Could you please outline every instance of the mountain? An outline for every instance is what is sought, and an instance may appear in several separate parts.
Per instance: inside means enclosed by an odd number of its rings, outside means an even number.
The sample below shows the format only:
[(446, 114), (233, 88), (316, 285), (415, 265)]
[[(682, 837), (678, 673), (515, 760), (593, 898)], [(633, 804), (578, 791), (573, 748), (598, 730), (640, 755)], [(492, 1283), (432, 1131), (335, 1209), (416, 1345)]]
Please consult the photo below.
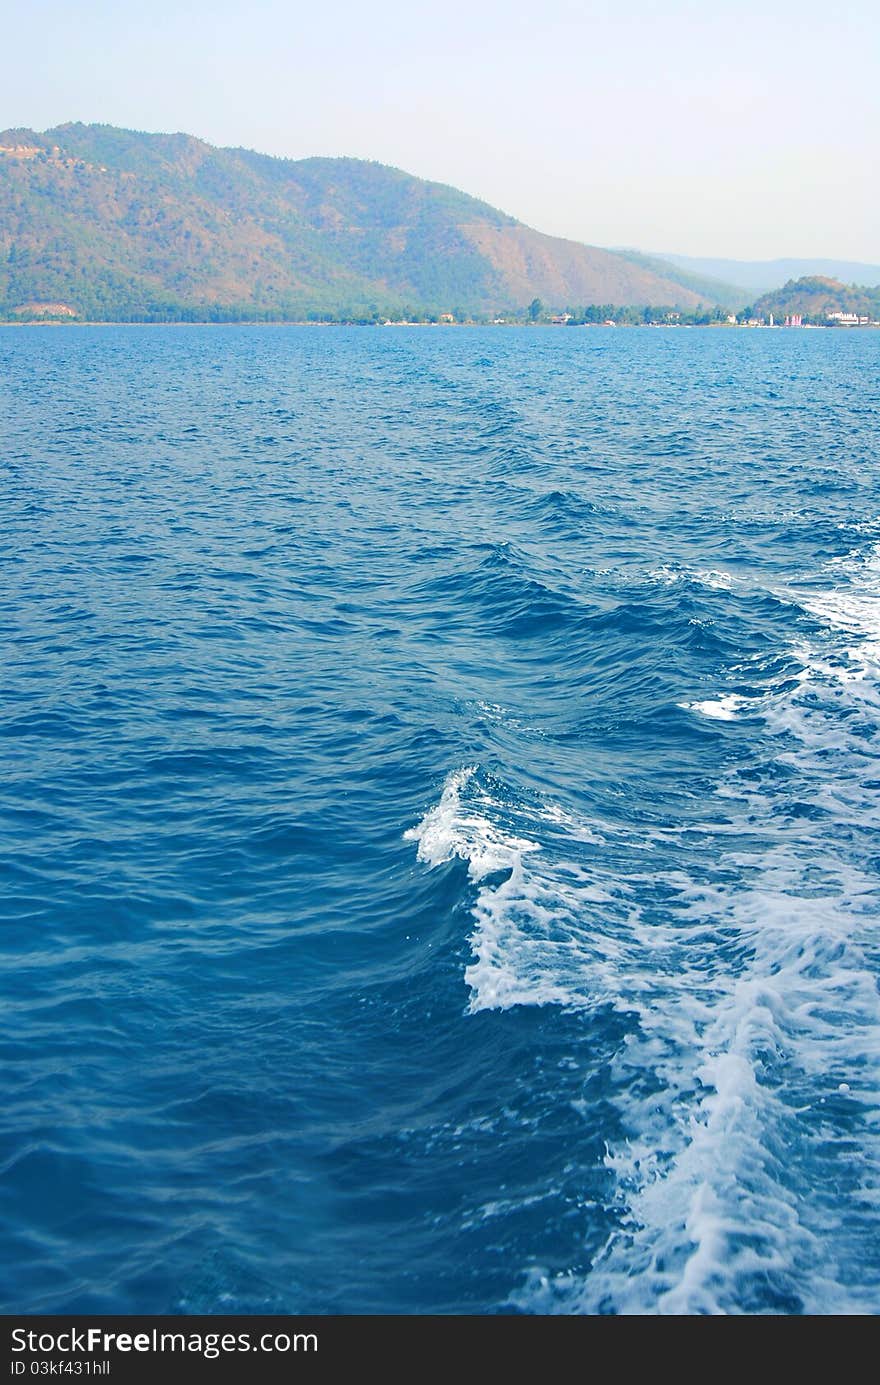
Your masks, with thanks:
[(806, 276), (788, 282), (782, 287), (755, 301), (753, 311), (756, 316), (767, 318), (772, 311), (777, 321), (790, 314), (800, 314), (806, 319), (817, 322), (825, 322), (831, 313), (843, 313), (880, 320), (880, 285), (874, 288), (849, 286), (835, 279), (823, 276)]
[(657, 264), (666, 264), (696, 276), (720, 280), (743, 290), (747, 299), (773, 290), (782, 284), (805, 277), (828, 277), (847, 284), (874, 284), (880, 282), (880, 264), (831, 259), (796, 259), (788, 258), (764, 261), (749, 261), (681, 256), (676, 254), (666, 254), (646, 258)]
[(472, 196), (376, 163), (344, 158), (279, 159), (243, 149), (220, 149), (185, 134), (148, 134), (101, 125), (66, 124), (42, 133), (17, 128), (0, 133), (0, 312), (7, 316), (73, 315), (93, 319), (355, 316), (402, 311), (485, 315), (520, 309), (537, 296), (551, 309), (588, 303), (661, 304), (688, 310), (704, 301), (699, 290), (613, 252), (542, 234)]

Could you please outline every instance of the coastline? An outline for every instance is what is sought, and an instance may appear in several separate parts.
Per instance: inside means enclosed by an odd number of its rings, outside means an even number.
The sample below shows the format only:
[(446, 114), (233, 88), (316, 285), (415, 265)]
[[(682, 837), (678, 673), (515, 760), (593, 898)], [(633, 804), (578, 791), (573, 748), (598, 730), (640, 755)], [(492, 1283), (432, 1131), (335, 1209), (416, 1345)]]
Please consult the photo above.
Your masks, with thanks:
[(242, 319), (236, 321), (178, 320), (158, 322), (144, 319), (127, 320), (55, 319), (30, 319), (0, 320), (0, 327), (25, 328), (141, 327), (156, 328), (191, 327), (217, 329), (243, 327), (275, 328), (288, 327), (373, 329), (402, 328), (434, 329), (561, 330), (571, 329), (640, 331), (645, 330), (731, 330), (760, 331), (860, 331), (880, 329), (880, 322), (860, 324), (806, 323), (795, 328), (782, 323), (736, 323), (720, 322), (698, 323), (588, 323), (566, 324), (559, 323), (487, 322), (374, 322)]

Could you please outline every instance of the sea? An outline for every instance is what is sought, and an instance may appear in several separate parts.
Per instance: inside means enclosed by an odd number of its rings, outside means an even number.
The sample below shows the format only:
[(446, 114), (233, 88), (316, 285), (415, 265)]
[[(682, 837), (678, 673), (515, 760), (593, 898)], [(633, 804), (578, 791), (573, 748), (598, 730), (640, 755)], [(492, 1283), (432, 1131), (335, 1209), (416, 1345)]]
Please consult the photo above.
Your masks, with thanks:
[(880, 1311), (880, 333), (868, 330), (12, 326), (0, 329), (2, 1008), (0, 1012), (0, 1306), (5, 1313), (630, 1314), (873, 1314)]

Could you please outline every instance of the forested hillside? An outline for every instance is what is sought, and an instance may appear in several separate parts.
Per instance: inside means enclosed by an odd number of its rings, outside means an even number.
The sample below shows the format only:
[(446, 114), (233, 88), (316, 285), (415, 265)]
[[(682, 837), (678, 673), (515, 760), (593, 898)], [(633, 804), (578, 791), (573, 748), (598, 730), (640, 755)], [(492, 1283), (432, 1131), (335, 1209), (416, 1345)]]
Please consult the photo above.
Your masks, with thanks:
[(70, 124), (42, 133), (17, 128), (0, 133), (0, 313), (7, 317), (71, 316), (94, 320), (367, 317), (385, 314), (505, 314), (539, 298), (551, 309), (573, 302), (655, 303), (690, 308), (704, 300), (698, 291), (622, 255), (543, 235), (474, 197), (379, 164), (349, 159), (282, 160), (241, 149), (218, 149), (185, 134), (144, 134), (105, 126)]

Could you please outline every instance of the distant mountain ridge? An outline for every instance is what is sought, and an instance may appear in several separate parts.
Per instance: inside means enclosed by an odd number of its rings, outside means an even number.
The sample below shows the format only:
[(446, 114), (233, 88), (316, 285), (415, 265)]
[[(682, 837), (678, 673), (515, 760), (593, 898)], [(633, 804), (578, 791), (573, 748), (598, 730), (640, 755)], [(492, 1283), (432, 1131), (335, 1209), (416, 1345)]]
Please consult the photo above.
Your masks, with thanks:
[(880, 264), (823, 258), (785, 258), (763, 261), (745, 261), (729, 259), (681, 256), (676, 253), (644, 257), (656, 263), (664, 263), (700, 278), (721, 281), (741, 291), (747, 301), (758, 295), (771, 292), (786, 283), (808, 277), (823, 277), (847, 284), (872, 285), (880, 283)]
[(740, 308), (748, 302), (751, 296), (742, 286), (687, 267), (681, 257), (665, 258), (630, 249), (615, 248), (614, 253), (620, 255), (631, 263), (672, 279), (682, 287), (698, 294), (704, 303), (722, 304), (729, 308)]
[(0, 313), (25, 317), (47, 310), (100, 320), (179, 315), (198, 319), (298, 317), (432, 309), (438, 312), (502, 314), (540, 298), (550, 309), (585, 303), (655, 304), (690, 310), (710, 300), (675, 271), (637, 262), (609, 251), (542, 234), (476, 198), (383, 165), (352, 159), (279, 159), (242, 149), (219, 149), (186, 134), (148, 134), (102, 125), (66, 124), (42, 133), (17, 128), (0, 133)]

